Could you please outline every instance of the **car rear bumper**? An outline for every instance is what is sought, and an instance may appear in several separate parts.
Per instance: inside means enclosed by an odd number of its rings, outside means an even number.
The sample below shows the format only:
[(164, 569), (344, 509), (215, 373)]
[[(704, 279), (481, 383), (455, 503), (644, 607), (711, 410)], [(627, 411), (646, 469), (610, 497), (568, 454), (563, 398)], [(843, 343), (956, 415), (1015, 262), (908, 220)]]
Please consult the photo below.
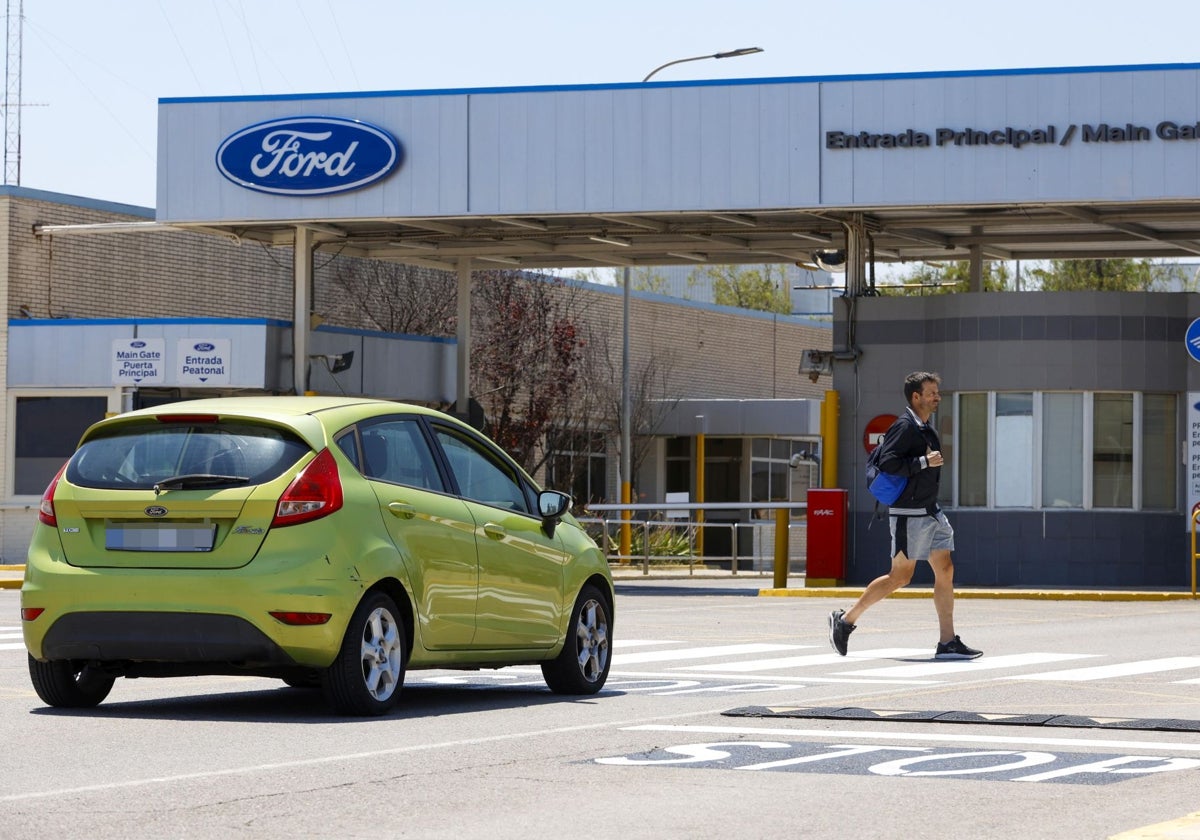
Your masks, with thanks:
[[(42, 610), (35, 619), (22, 621), (23, 636), (30, 654), (37, 659), (84, 659), (102, 662), (130, 661), (192, 663), (253, 662), (310, 668), (325, 668), (334, 660), (351, 614), (367, 585), (349, 565), (331, 562), (327, 553), (296, 550), (263, 555), (238, 570), (80, 568), (64, 562), (35, 540), (30, 550), (21, 596), (22, 607)], [(271, 611), (324, 614), (330, 617), (324, 624), (289, 625), (271, 616)]]
[(73, 612), (64, 615), (52, 624), (41, 641), (42, 658), (99, 661), (139, 661), (189, 663), (229, 663), (240, 667), (295, 666), (296, 662), (265, 634), (246, 620), (231, 615), (167, 612)]

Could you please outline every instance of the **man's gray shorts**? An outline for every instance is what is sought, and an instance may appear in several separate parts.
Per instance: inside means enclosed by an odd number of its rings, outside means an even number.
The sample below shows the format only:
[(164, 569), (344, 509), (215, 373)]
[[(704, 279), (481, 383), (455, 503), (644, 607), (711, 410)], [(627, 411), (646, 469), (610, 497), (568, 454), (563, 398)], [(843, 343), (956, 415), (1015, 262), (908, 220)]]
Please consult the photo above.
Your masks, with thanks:
[(939, 510), (936, 515), (912, 516), (889, 516), (891, 538), (891, 556), (894, 557), (902, 551), (909, 559), (917, 561), (928, 561), (931, 550), (954, 550), (954, 532), (944, 512)]

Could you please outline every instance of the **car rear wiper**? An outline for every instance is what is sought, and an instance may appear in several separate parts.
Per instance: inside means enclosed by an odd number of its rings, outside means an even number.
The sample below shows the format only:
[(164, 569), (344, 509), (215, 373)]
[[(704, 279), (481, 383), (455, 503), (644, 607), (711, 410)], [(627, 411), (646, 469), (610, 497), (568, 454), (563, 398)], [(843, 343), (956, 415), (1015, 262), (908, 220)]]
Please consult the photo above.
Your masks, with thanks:
[(245, 476), (210, 474), (186, 474), (168, 478), (155, 483), (153, 487), (156, 496), (167, 490), (198, 489), (249, 483), (249, 477)]

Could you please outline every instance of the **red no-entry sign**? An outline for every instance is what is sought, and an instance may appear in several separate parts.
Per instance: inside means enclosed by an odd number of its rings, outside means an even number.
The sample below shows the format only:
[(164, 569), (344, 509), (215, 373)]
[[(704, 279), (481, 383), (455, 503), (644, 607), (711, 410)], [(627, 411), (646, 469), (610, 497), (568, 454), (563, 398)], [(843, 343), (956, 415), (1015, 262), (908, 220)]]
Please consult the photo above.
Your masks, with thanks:
[(897, 415), (886, 414), (874, 417), (867, 424), (863, 436), (863, 445), (868, 454), (879, 445), (886, 431), (897, 419)]

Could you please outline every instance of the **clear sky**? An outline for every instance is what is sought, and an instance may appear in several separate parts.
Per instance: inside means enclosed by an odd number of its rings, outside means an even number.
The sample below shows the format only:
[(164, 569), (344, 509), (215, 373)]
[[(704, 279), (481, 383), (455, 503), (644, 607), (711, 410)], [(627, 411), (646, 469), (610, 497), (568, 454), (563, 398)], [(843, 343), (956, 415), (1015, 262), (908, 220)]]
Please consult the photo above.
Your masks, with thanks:
[(600, 3), (571, 0), (85, 0), (24, 0), (21, 186), (149, 207), (155, 203), (157, 100), (172, 97), (638, 82), (657, 66), (671, 60), (752, 46), (766, 50), (755, 56), (677, 64), (655, 76), (655, 81), (740, 77), (747, 78), (925, 71), (1200, 62), (1200, 3), (1195, 0), (1008, 0), (996, 4), (969, 0), (609, 0)]

